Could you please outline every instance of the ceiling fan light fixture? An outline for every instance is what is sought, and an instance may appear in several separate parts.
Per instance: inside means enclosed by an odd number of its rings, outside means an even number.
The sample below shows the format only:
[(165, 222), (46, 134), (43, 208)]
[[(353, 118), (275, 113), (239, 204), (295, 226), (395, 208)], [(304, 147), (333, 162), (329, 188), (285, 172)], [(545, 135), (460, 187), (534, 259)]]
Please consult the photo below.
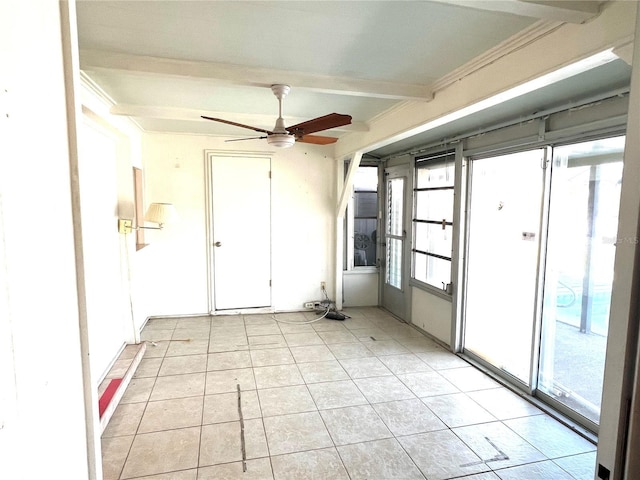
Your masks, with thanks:
[(267, 136), (267, 143), (272, 146), (279, 148), (288, 148), (292, 146), (295, 142), (295, 136), (287, 133), (274, 133)]

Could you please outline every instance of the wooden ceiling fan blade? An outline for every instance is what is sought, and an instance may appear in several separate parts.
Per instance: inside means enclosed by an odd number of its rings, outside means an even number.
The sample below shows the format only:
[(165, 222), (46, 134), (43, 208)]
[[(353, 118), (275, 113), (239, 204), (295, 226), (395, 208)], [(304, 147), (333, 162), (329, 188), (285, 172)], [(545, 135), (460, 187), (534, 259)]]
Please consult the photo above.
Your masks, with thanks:
[(258, 137), (249, 137), (245, 138), (231, 139), (225, 140), (225, 142), (230, 142), (241, 141), (257, 139), (265, 139), (268, 137), (266, 136), (262, 136)]
[(327, 115), (303, 122), (286, 128), (289, 132), (297, 136), (297, 137), (329, 129), (351, 124), (352, 117), (349, 115), (334, 113), (332, 113)]
[(248, 129), (258, 132), (270, 134), (274, 132), (263, 129), (251, 126), (238, 123), (223, 119), (205, 116), (201, 116), (201, 118), (230, 125)]
[(306, 143), (320, 145), (324, 145), (331, 144), (337, 142), (338, 138), (334, 137), (321, 136), (315, 135), (304, 135), (304, 136), (296, 139), (296, 141), (302, 143)]

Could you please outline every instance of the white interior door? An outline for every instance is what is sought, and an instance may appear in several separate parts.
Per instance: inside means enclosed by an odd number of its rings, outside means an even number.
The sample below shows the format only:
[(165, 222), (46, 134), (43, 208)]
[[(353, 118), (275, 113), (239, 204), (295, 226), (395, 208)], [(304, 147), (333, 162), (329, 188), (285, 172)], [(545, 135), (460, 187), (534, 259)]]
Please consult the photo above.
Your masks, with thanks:
[(270, 157), (247, 157), (211, 156), (211, 177), (213, 273), (213, 288), (214, 310), (229, 310), (266, 307), (271, 306), (271, 220)]

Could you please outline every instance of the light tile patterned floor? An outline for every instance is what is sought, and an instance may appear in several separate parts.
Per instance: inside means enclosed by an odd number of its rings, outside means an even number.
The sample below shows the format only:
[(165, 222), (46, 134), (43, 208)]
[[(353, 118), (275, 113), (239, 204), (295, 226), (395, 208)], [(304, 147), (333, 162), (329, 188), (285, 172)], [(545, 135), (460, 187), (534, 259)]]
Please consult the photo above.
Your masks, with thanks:
[[(312, 324), (277, 323), (271, 315), (196, 317), (150, 320), (142, 333), (148, 350), (102, 438), (104, 480), (139, 478), (163, 480), (238, 479), (274, 480), (330, 479), (373, 480), (414, 479), (441, 480), (463, 477), (467, 480), (593, 479), (596, 447), (407, 325), (377, 308), (349, 309), (347, 321), (322, 320)], [(287, 322), (302, 322), (314, 317), (311, 313), (276, 315)]]

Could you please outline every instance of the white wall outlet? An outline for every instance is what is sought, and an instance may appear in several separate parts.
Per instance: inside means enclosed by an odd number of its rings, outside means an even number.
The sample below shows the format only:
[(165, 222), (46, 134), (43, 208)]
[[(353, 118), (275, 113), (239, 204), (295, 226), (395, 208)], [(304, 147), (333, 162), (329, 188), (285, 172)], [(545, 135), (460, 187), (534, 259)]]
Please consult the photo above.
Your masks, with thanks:
[(322, 291), (323, 290), (326, 288), (326, 282), (322, 281), (320, 283)]
[(314, 307), (314, 302), (308, 302), (304, 303), (304, 308), (313, 309)]

